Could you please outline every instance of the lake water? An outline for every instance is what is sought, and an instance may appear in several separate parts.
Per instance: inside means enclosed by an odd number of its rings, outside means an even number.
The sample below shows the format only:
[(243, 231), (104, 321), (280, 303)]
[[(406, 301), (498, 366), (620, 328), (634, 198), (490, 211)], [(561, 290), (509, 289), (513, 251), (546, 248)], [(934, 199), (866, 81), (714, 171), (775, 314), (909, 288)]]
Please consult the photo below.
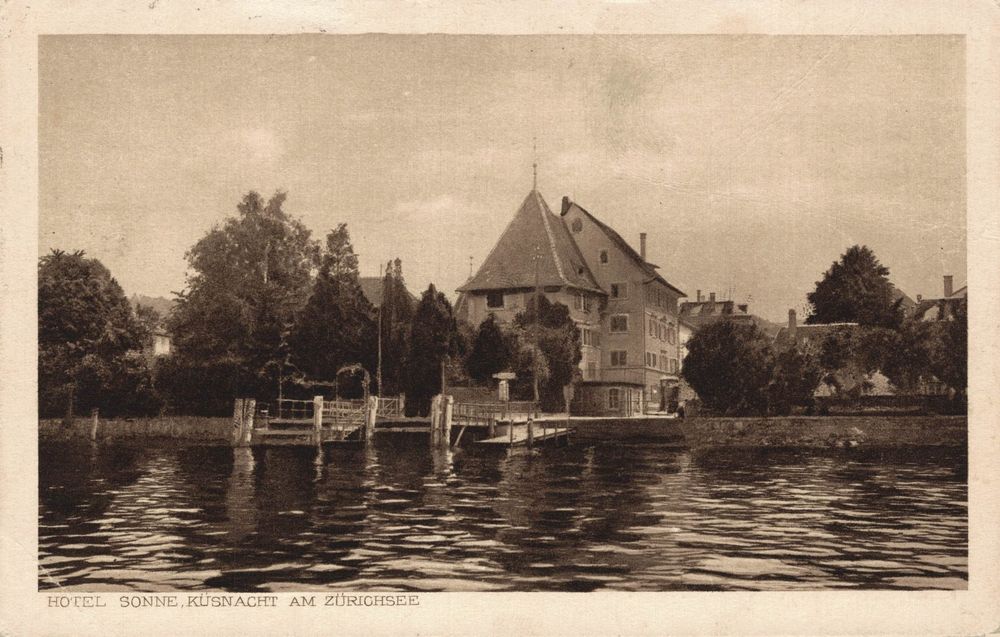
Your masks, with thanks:
[(431, 451), (423, 439), (381, 440), (367, 448), (274, 448), (257, 450), (158, 444), (154, 446), (42, 443), (40, 449), (39, 588), (162, 591), (212, 588), (231, 591), (356, 590), (459, 591), (721, 590), (910, 589), (963, 589), (967, 587), (967, 470), (963, 451), (875, 452), (689, 452), (664, 445), (574, 442), (571, 446), (498, 453)]

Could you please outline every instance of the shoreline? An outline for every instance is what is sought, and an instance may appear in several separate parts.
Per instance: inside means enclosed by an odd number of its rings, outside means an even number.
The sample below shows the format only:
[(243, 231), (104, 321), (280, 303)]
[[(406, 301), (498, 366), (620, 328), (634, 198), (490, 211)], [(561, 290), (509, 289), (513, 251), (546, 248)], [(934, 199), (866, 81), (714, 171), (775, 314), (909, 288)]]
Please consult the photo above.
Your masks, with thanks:
[[(822, 416), (661, 418), (644, 416), (640, 418), (568, 418), (568, 426), (573, 429), (573, 440), (614, 440), (672, 442), (686, 448), (796, 448), (811, 449), (858, 448), (966, 447), (968, 438), (968, 416)], [(39, 441), (93, 440), (98, 442), (117, 440), (179, 440), (212, 444), (233, 445), (238, 430), (231, 417), (165, 416), (140, 418), (99, 420), (95, 428), (92, 418), (80, 417), (65, 427), (60, 419), (39, 419)]]

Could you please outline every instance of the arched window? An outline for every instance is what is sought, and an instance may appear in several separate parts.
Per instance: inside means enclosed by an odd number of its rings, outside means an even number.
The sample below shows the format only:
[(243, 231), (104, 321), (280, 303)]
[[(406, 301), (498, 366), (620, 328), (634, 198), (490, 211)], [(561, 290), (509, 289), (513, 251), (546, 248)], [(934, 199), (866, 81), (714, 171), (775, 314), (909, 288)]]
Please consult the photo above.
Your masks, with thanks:
[(599, 254), (599, 262), (603, 265), (609, 262), (608, 250), (601, 250)]

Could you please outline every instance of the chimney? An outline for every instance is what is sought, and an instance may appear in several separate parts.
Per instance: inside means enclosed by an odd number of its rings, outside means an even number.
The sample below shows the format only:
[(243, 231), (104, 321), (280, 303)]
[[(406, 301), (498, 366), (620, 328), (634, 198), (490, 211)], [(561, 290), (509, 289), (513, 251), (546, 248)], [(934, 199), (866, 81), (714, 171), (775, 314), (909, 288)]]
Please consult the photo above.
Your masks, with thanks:
[(943, 279), (944, 291), (944, 297), (948, 297), (952, 296), (953, 292), (953, 275), (944, 275)]
[(709, 296), (709, 298), (710, 302), (714, 303), (716, 300), (716, 294), (715, 292), (711, 292)]
[(641, 231), (640, 236), (640, 255), (643, 261), (646, 261), (646, 253), (647, 233)]
[(561, 215), (565, 215), (570, 208), (571, 202), (568, 196), (563, 196), (561, 206)]
[(922, 296), (921, 294), (917, 294), (916, 299), (917, 303), (919, 303), (923, 301)]
[(788, 339), (794, 342), (796, 341), (797, 322), (796, 311), (793, 309), (789, 309), (788, 314)]
[(702, 294), (700, 289), (699, 288), (696, 292), (696, 298), (699, 303), (702, 301)]

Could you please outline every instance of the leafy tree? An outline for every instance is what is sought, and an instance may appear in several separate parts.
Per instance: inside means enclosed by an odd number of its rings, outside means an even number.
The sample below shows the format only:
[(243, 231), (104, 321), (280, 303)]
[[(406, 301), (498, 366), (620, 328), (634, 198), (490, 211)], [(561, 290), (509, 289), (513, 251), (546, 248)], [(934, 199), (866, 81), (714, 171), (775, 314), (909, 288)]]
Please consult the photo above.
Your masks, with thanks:
[(466, 363), (467, 369), (471, 378), (481, 383), (491, 382), (492, 375), (508, 368), (511, 361), (511, 353), (508, 348), (508, 342), (494, 314), (491, 313), (480, 325), (475, 335), (470, 354)]
[[(302, 222), (281, 210), (287, 195), (280, 191), (266, 201), (256, 192), (249, 192), (237, 207), (237, 214), (211, 230), (186, 253), (189, 266), (186, 290), (180, 295), (168, 323), (179, 363), (188, 365), (191, 371), (228, 368), (235, 379), (234, 383), (220, 386), (219, 391), (252, 394), (264, 399), (275, 394), (288, 351), (287, 339), (295, 317), (309, 299), (313, 274), (318, 264), (319, 248)], [(202, 409), (194, 405), (175, 405), (180, 409)]]
[(893, 301), (893, 288), (888, 278), (889, 269), (881, 264), (875, 255), (868, 247), (855, 245), (847, 250), (830, 268), (816, 284), (815, 290), (806, 296), (813, 309), (805, 321), (810, 324), (852, 322), (867, 326), (898, 327), (902, 317), (899, 300)]
[(146, 413), (159, 408), (150, 383), (150, 373), (139, 350), (143, 344), (143, 332), (121, 288), (105, 266), (95, 259), (85, 257), (83, 252), (68, 253), (55, 250), (40, 259), (38, 271), (39, 409), (42, 414), (51, 414), (63, 407), (67, 418), (96, 406), (109, 416), (118, 413)]
[(379, 309), (380, 317), (382, 350), (382, 394), (389, 395), (400, 393), (404, 390), (405, 357), (409, 348), (410, 326), (414, 312), (412, 298), (406, 287), (402, 271), (401, 259), (397, 258), (387, 264), (382, 283), (382, 303)]
[(790, 414), (793, 406), (808, 406), (812, 404), (813, 395), (822, 377), (822, 371), (815, 355), (807, 351), (802, 351), (794, 346), (776, 354), (772, 379), (768, 388), (769, 412), (784, 415)]
[(137, 337), (142, 347), (146, 348), (152, 347), (155, 333), (161, 326), (163, 321), (161, 316), (158, 311), (151, 306), (138, 303), (135, 307), (135, 316), (137, 327)]
[(927, 326), (917, 321), (905, 320), (897, 330), (881, 327), (845, 326), (829, 334), (821, 344), (819, 361), (829, 380), (839, 391), (852, 390), (850, 386), (844, 386), (842, 379), (858, 379), (862, 386), (866, 378), (877, 372), (883, 373), (899, 392), (909, 392), (918, 388), (921, 378), (926, 377), (929, 363)]
[(965, 395), (968, 379), (968, 330), (967, 303), (963, 301), (954, 305), (951, 319), (936, 323), (931, 327), (933, 331), (929, 339), (929, 368), (937, 378), (960, 394)]
[[(540, 401), (542, 408), (547, 411), (556, 411), (569, 408), (564, 403), (563, 388), (572, 383), (578, 372), (578, 366), (582, 356), (579, 331), (571, 317), (568, 307), (560, 303), (552, 303), (543, 295), (530, 298), (524, 310), (515, 316), (514, 323), (521, 342), (527, 340), (536, 344), (543, 359), (521, 356), (522, 361), (531, 361), (531, 365), (538, 373), (533, 372), (535, 400)], [(520, 348), (526, 353), (532, 350)], [(545, 370), (542, 374), (543, 362)]]
[(406, 388), (408, 413), (427, 414), (432, 397), (442, 391), (447, 360), (462, 353), (464, 346), (459, 336), (457, 324), (451, 305), (444, 294), (439, 292), (432, 283), (422, 295), (414, 313), (410, 330), (410, 345), (406, 360)]
[(687, 343), (688, 353), (682, 366), (682, 375), (708, 408), (732, 415), (751, 413), (765, 413), (767, 406), (767, 390), (774, 370), (774, 356), (768, 339), (755, 325), (738, 323), (730, 321), (721, 321), (700, 327)]
[(357, 260), (346, 225), (342, 223), (328, 234), (319, 273), (311, 295), (290, 333), (288, 340), (291, 365), (310, 380), (333, 380), (339, 367), (360, 362), (371, 373), (375, 367), (377, 330), (374, 308), (364, 295), (360, 285)]

